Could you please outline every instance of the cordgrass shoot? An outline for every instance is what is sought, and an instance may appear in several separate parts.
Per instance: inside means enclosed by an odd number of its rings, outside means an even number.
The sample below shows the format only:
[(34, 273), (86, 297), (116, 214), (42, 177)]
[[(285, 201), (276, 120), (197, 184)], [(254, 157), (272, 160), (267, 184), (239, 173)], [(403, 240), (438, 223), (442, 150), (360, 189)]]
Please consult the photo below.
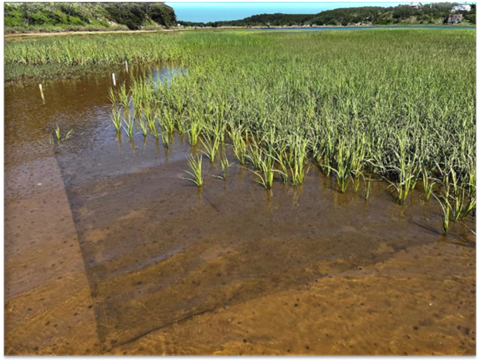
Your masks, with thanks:
[(196, 186), (201, 187), (203, 186), (202, 169), (202, 157), (203, 156), (199, 155), (197, 157), (191, 156), (190, 156), (188, 160), (188, 164), (191, 170), (192, 171), (184, 171), (192, 177), (190, 178), (185, 178), (188, 180), (194, 183)]

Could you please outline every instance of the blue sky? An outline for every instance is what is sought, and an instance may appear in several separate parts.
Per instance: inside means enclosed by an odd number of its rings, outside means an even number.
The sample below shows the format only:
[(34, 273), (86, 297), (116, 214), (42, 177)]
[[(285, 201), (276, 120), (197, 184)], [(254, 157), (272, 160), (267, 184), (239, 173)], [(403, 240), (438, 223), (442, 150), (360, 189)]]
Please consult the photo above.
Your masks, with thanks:
[[(235, 20), (244, 18), (255, 14), (268, 13), (314, 14), (324, 10), (346, 7), (373, 6), (397, 6), (400, 2), (278, 2), (274, 3), (270, 2), (193, 2), (167, 2), (168, 5), (174, 8), (178, 20), (187, 21), (204, 22), (224, 20)], [(404, 4), (409, 2), (402, 2)]]

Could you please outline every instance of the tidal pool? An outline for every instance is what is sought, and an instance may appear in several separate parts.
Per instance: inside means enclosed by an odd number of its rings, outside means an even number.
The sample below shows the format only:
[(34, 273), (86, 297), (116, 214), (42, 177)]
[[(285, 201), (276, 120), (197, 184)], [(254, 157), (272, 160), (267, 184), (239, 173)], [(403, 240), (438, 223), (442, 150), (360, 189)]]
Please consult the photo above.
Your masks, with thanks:
[[(200, 191), (185, 179), (186, 160), (191, 151), (185, 136), (175, 135), (170, 149), (150, 137), (118, 138), (110, 120), (111, 105), (107, 95), (111, 84), (110, 73), (79, 80), (53, 82), (44, 86), (45, 100), (43, 104), (37, 85), (5, 87), (5, 353), (9, 355), (57, 354), (198, 355), (214, 354), (241, 355), (379, 355), (474, 355), (476, 338), (475, 311), (475, 219), (454, 224), (448, 236), (441, 234), (441, 209), (435, 200), (424, 202), (420, 191), (413, 192), (406, 205), (396, 205), (383, 182), (374, 183), (368, 203), (364, 200), (363, 190), (341, 194), (335, 191), (334, 182), (312, 166), (302, 187), (289, 187), (276, 182), (272, 191), (266, 191), (255, 182), (253, 173), (236, 163), (229, 169), (226, 183), (213, 175), (221, 175), (221, 166), (204, 160), (205, 185)], [(58, 145), (49, 142), (57, 124), (64, 133), (72, 129), (72, 138)], [(152, 74), (160, 82), (183, 70), (170, 67), (157, 67)], [(129, 80), (125, 71), (116, 73), (118, 85)]]

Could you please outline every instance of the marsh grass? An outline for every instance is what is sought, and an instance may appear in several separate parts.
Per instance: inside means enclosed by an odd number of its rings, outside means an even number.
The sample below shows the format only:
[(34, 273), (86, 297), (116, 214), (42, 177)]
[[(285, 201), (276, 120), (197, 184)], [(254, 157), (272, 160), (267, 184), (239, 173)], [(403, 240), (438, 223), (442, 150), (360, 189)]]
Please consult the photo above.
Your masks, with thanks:
[(246, 158), (247, 158), (249, 163), (254, 167), (252, 168), (259, 170), (263, 168), (264, 166), (264, 157), (265, 151), (255, 142), (251, 142), (248, 146), (248, 153), (246, 154)]
[(428, 201), (431, 197), (434, 191), (434, 188), (438, 180), (428, 175), (432, 174), (425, 168), (423, 168), (421, 174), (422, 174), (422, 178), (424, 193), (425, 200)]
[(117, 94), (114, 88), (110, 88), (109, 91), (109, 99), (115, 109), (116, 105), (117, 106), (119, 102)]
[(126, 112), (128, 112), (130, 108), (130, 100), (129, 93), (127, 90), (126, 85), (125, 83), (121, 85), (116, 97), (113, 98), (119, 101), (117, 102), (120, 103), (123, 107)]
[(255, 165), (256, 169), (250, 170), (259, 178), (255, 181), (266, 189), (270, 189), (273, 187), (274, 177), (275, 173), (282, 174), (282, 171), (275, 169), (275, 164), (278, 160), (274, 156), (270, 154), (265, 151), (260, 151), (261, 153), (255, 160), (256, 164)]
[(367, 178), (369, 179), (366, 179), (365, 194), (365, 200), (368, 201), (370, 194), (371, 183), (371, 179)]
[[(115, 50), (105, 41), (97, 41), (88, 51), (88, 42), (42, 41), (37, 54), (29, 52), (33, 47), (32, 42), (6, 45), (5, 56), (7, 65), (58, 63), (65, 60), (64, 49), (71, 51), (71, 62), (95, 64), (128, 60), (131, 65), (150, 59), (177, 59), (182, 67), (188, 68), (188, 73), (157, 85), (147, 78), (140, 79), (128, 89), (122, 85), (109, 95), (112, 102), (128, 111), (133, 106), (133, 116), (138, 118), (138, 109), (155, 111), (165, 145), (170, 145), (168, 136), (175, 132), (186, 133), (192, 147), (202, 140), (206, 156), (213, 162), (217, 157), (219, 146), (227, 141), (232, 144), (233, 154), (240, 164), (254, 171), (258, 181), (266, 188), (271, 188), (276, 180), (294, 185), (304, 184), (308, 165), (314, 163), (327, 176), (333, 178), (339, 192), (359, 191), (364, 174), (386, 180), (388, 189), (399, 204), (405, 204), (419, 181), (423, 184), (424, 199), (435, 196), (448, 214), (443, 228), (448, 230), (448, 221), (461, 219), (476, 212), (475, 131), (475, 32), (467, 30), (428, 31), (424, 30), (372, 30), (367, 32), (361, 31), (284, 33), (244, 32), (185, 32), (180, 35), (136, 37), (137, 44), (123, 38), (111, 38), (113, 44), (123, 45)], [(365, 199), (369, 199), (370, 181), (366, 180)], [(455, 172), (454, 182), (451, 170)]]
[(57, 125), (55, 129), (55, 136), (57, 140), (57, 141), (61, 141), (62, 140), (61, 136), (61, 132), (59, 126)]
[(123, 120), (123, 126), (122, 126), (125, 132), (131, 141), (134, 137), (134, 119), (127, 113), (125, 118)]
[(145, 138), (149, 137), (148, 136), (149, 129), (148, 124), (146, 120), (142, 118), (140, 118), (138, 122), (139, 126), (144, 137)]
[(408, 196), (415, 186), (417, 181), (418, 169), (417, 154), (412, 155), (407, 152), (407, 137), (397, 137), (398, 150), (394, 150), (394, 166), (387, 166), (386, 169), (392, 173), (397, 180), (391, 181), (385, 178), (390, 185), (389, 188), (394, 190), (398, 204), (404, 204)]
[(144, 116), (146, 120), (150, 133), (157, 141), (159, 137), (159, 132), (157, 126), (157, 121), (156, 121), (158, 117), (156, 112), (147, 107), (144, 111)]
[(450, 202), (450, 184), (448, 181), (448, 174), (445, 179), (446, 181), (443, 194), (441, 194), (438, 196), (434, 194), (433, 195), (438, 202), (443, 212), (442, 226), (445, 234), (448, 234), (450, 222), (450, 214), (452, 210), (452, 206)]
[(188, 180), (194, 183), (197, 187), (202, 187), (203, 185), (202, 170), (202, 157), (203, 156), (199, 155), (197, 157), (191, 156), (189, 158), (187, 162), (188, 162), (188, 166), (190, 167), (191, 171), (184, 171), (192, 177), (190, 178), (186, 178), (186, 180)]
[[(462, 47), (462, 72), (450, 62), (452, 53), (446, 50), (456, 48), (459, 41), (472, 45), (474, 37), (466, 33), (436, 35), (423, 32), (403, 31), (395, 32), (309, 34), (251, 35), (238, 33), (204, 34), (193, 36), (207, 47), (223, 44), (216, 54), (193, 48), (195, 63), (184, 62), (189, 68), (188, 76), (171, 79), (171, 83), (156, 87), (151, 91), (142, 91), (145, 103), (153, 103), (147, 99), (155, 98), (155, 108), (162, 110), (162, 128), (169, 132), (186, 132), (191, 145), (203, 143), (205, 156), (215, 163), (221, 145), (227, 137), (237, 161), (255, 173), (258, 183), (270, 190), (276, 180), (295, 186), (303, 184), (312, 160), (328, 177), (333, 177), (340, 193), (347, 193), (351, 187), (356, 194), (365, 184), (365, 199), (369, 200), (371, 191), (371, 176), (381, 176), (399, 204), (404, 205), (421, 180), (427, 201), (435, 194), (442, 197), (438, 171), (430, 165), (439, 163), (443, 173), (454, 158), (453, 169), (457, 172), (458, 188), (454, 185), (447, 201), (451, 219), (455, 220), (476, 212), (476, 160), (461, 155), (476, 154), (475, 80), (464, 75), (474, 68), (474, 52)], [(395, 44), (409, 43), (416, 62), (407, 59)], [(319, 39), (330, 45), (329, 51), (315, 42)], [(383, 48), (381, 56), (373, 56), (372, 49)], [(417, 59), (422, 59), (426, 65), (419, 69)], [(432, 53), (443, 61), (432, 60)], [(437, 71), (441, 65), (443, 76)], [(454, 87), (449, 79), (456, 79)]]
[(213, 137), (215, 138), (209, 140), (209, 139), (205, 140), (205, 143), (201, 138), (201, 142), (204, 147), (204, 151), (201, 152), (206, 155), (209, 159), (211, 163), (215, 163), (216, 156), (220, 147), (220, 139), (216, 137)]
[(188, 134), (189, 142), (191, 146), (196, 146), (198, 142), (198, 140), (202, 130), (202, 124), (199, 122), (192, 122), (187, 132)]
[(245, 164), (247, 153), (247, 146), (243, 136), (244, 131), (243, 127), (236, 128), (230, 124), (230, 129), (228, 132), (231, 142), (232, 140), (232, 145), (234, 153), (241, 165)]
[(303, 184), (305, 177), (306, 170), (305, 169), (307, 162), (307, 158), (308, 140), (296, 136), (291, 142), (289, 142), (291, 148), (290, 152), (292, 156), (292, 160), (290, 162), (291, 177), (291, 181), (292, 185), (299, 185)]
[(171, 111), (167, 109), (164, 109), (163, 112), (162, 116), (160, 119), (160, 125), (163, 130), (169, 134), (173, 134), (175, 130), (175, 122), (174, 117)]
[(229, 167), (231, 167), (231, 165), (227, 157), (224, 155), (222, 158), (221, 163), (222, 173), (222, 177), (225, 182), (227, 179), (227, 172)]
[[(73, 130), (69, 130), (64, 136), (62, 136), (62, 132), (59, 126), (57, 124), (54, 130), (54, 136), (51, 140), (55, 139), (57, 142), (59, 144), (70, 139), (73, 134)], [(50, 142), (52, 143), (54, 142)]]
[(117, 132), (117, 134), (121, 132), (122, 126), (122, 120), (120, 111), (117, 108), (115, 104), (113, 105), (112, 111), (111, 120)]
[(325, 164), (324, 166), (328, 168), (334, 172), (339, 191), (342, 193), (346, 192), (352, 179), (353, 154), (350, 148), (347, 147), (346, 143), (342, 141), (339, 143), (336, 156), (336, 168)]
[(161, 133), (163, 145), (165, 149), (169, 149), (172, 143), (172, 134), (168, 133), (169, 132), (162, 131)]
[(221, 157), (221, 161), (220, 161), (222, 172), (221, 176), (214, 175), (214, 177), (216, 177), (221, 179), (224, 181), (228, 180), (227, 179), (227, 173), (228, 169), (232, 166), (224, 152)]
[(179, 48), (179, 37), (175, 36), (160, 37), (152, 34), (107, 34), (99, 35), (49, 37), (37, 37), (29, 39), (13, 39), (5, 42), (6, 66), (5, 73), (7, 79), (30, 78), (34, 77), (51, 78), (57, 73), (64, 77), (71, 77), (77, 74), (88, 74), (100, 70), (109, 72), (114, 64), (119, 67), (123, 67), (126, 60), (132, 66), (141, 63), (164, 62), (179, 60), (183, 53)]

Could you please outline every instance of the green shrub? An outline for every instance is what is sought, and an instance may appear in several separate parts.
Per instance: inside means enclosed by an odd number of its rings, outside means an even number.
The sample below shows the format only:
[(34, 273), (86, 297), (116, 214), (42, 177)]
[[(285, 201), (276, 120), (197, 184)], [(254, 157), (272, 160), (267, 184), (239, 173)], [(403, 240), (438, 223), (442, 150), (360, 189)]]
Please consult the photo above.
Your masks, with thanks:
[(67, 23), (73, 25), (77, 25), (82, 26), (80, 25), (85, 25), (85, 24), (79, 17), (75, 16), (67, 16)]
[(168, 27), (175, 26), (176, 24), (176, 17), (174, 12), (172, 8), (164, 5), (165, 4), (153, 3), (147, 3), (147, 14), (152, 20), (158, 24)]
[(109, 21), (114, 22), (121, 26), (125, 26), (129, 29), (136, 30), (146, 26), (153, 26), (158, 25), (169, 27), (176, 24), (176, 17), (172, 8), (162, 3), (66, 3), (62, 2), (56, 3), (8, 3), (4, 3), (5, 16), (4, 21), (6, 33), (11, 33), (23, 27), (22, 31), (37, 31), (42, 26), (44, 31), (53, 28), (60, 27), (66, 30), (71, 26), (78, 27), (92, 25), (99, 27), (111, 28)]
[(331, 19), (325, 23), (327, 24), (325, 25), (334, 25), (332, 26), (338, 25), (338, 22), (334, 19), (333, 18)]
[(464, 17), (466, 21), (467, 21), (473, 24), (476, 24), (476, 14), (475, 12), (470, 14), (469, 14)]
[(124, 24), (131, 30), (138, 30), (142, 25), (144, 21), (146, 15), (146, 11), (142, 7), (137, 4), (132, 3), (128, 4), (122, 3), (109, 3), (105, 7), (109, 14), (112, 20), (120, 24)]
[(39, 11), (31, 15), (29, 22), (30, 24), (35, 25), (40, 25), (47, 24), (49, 23), (48, 18), (45, 14), (45, 13)]

